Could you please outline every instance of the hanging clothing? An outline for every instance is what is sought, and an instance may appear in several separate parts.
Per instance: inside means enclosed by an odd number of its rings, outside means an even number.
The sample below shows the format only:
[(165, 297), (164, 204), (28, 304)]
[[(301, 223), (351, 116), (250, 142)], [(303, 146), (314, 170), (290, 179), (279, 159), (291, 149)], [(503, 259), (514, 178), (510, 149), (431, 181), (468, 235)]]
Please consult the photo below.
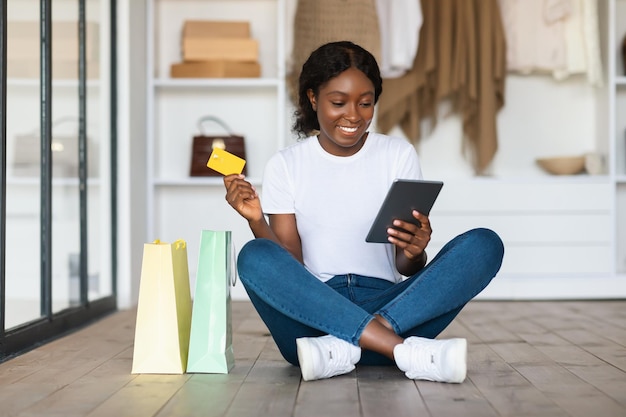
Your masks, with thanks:
[(499, 0), (504, 24), (507, 43), (507, 70), (527, 74), (536, 71), (551, 72), (565, 67), (566, 59), (564, 32), (564, 17), (569, 15), (569, 9), (561, 8), (559, 12), (551, 12), (545, 0)]
[(378, 15), (381, 43), (381, 58), (379, 64), (382, 78), (396, 78), (401, 76), (411, 69), (416, 55), (419, 41), (419, 34), (423, 19), (420, 0), (376, 0), (376, 6)]
[(507, 46), (507, 67), (509, 71), (524, 74), (540, 73), (552, 74), (555, 79), (562, 80), (574, 74), (585, 74), (590, 85), (599, 86), (603, 84), (599, 36), (597, 0), (499, 0), (504, 23)]
[(552, 72), (556, 80), (563, 80), (574, 74), (585, 74), (588, 82), (591, 86), (601, 87), (603, 83), (598, 16), (598, 5), (596, 0), (572, 0), (572, 12), (564, 21), (564, 35), (566, 54), (566, 62), (564, 68)]
[(293, 46), (291, 57), (292, 67), (287, 76), (287, 86), (293, 102), (297, 94), (297, 88), (298, 80), (302, 66), (311, 53), (318, 47), (326, 43), (334, 41), (351, 41), (369, 50), (380, 63), (380, 52), (381, 48), (379, 26), (375, 0), (298, 0), (294, 21)]
[(386, 133), (399, 124), (406, 136), (416, 144), (421, 138), (421, 120), (429, 118), (434, 126), (437, 120), (437, 109), (443, 100), (450, 100), (455, 111), (461, 114), (463, 125), (463, 150), (478, 175), (485, 174), (497, 150), (496, 115), (504, 104), (504, 86), (506, 71), (506, 46), (500, 11), (497, 0), (421, 0), (421, 7), (424, 20), (420, 33), (418, 52), (412, 69), (403, 77), (384, 80), (384, 92), (378, 104), (377, 125), (381, 132)]
[(432, 114), (432, 96), (434, 73), (436, 66), (435, 42), (436, 38), (435, 9), (436, 2), (428, 0), (421, 0), (421, 7), (423, 18), (423, 23), (420, 30), (418, 51), (412, 67), (403, 77), (382, 80), (384, 92), (379, 100), (377, 112), (377, 129), (386, 134), (395, 126), (399, 124), (407, 138), (416, 144), (421, 136), (421, 119)]

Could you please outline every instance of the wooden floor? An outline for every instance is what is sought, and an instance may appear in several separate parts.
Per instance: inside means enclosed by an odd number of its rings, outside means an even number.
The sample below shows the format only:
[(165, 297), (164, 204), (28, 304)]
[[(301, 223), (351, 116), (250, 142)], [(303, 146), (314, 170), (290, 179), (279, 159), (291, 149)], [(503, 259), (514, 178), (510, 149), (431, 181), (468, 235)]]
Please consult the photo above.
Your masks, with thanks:
[(593, 417), (626, 416), (626, 301), (548, 302), (508, 302), (474, 301), (467, 306), (441, 337), (467, 337), (469, 344), (468, 379), (461, 385), (408, 380), (394, 367), (357, 367), (356, 372), (326, 380), (302, 383), (298, 369), (286, 363), (280, 356), (266, 329), (249, 303), (236, 301), (233, 306), (234, 343), (237, 365), (229, 375), (131, 375), (135, 311), (121, 311), (71, 335), (47, 344), (0, 365), (0, 416), (104, 416), (109, 417), (180, 416), (313, 416), (318, 417), (341, 416), (399, 417), (404, 416), (576, 416)]

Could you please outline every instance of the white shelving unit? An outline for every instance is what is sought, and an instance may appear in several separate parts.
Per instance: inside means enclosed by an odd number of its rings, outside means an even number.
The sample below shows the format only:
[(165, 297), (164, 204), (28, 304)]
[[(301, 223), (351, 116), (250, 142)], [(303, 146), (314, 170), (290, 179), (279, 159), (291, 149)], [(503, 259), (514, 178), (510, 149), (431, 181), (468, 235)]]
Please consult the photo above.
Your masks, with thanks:
[[(194, 280), (201, 229), (232, 230), (235, 245), (239, 248), (252, 237), (246, 222), (225, 201), (225, 191), (221, 177), (189, 177), (193, 136), (200, 133), (197, 123), (201, 117), (209, 115), (219, 117), (235, 132), (245, 137), (248, 177), (256, 185), (260, 185), (264, 165), (270, 156), (286, 144), (287, 130), (284, 110), (286, 106), (284, 34), (285, 5), (283, 0), (149, 0), (148, 5), (148, 73), (147, 178), (147, 227), (149, 238), (170, 241), (181, 238), (188, 242), (188, 251), (190, 275)], [(184, 21), (189, 19), (250, 21), (251, 36), (259, 42), (259, 61), (261, 65), (261, 77), (240, 79), (174, 79), (169, 77), (170, 64), (181, 61), (181, 33)], [(234, 291), (233, 297), (246, 296), (239, 284)]]
[[(617, 56), (617, 43), (626, 31), (626, 0), (599, 0), (599, 14), (606, 83), (604, 87), (595, 89), (587, 86), (580, 76), (559, 86), (547, 79), (513, 77), (507, 83), (507, 104), (499, 119), (502, 141), (493, 177), (476, 178), (464, 168), (462, 158), (450, 151), (460, 148), (460, 127), (453, 121), (439, 123), (434, 140), (421, 141), (420, 149), (426, 176), (444, 179), (446, 184), (432, 214), (432, 220), (436, 227), (429, 253), (431, 257), (448, 239), (469, 228), (479, 226), (492, 227), (502, 235), (506, 246), (505, 262), (498, 277), (482, 295), (486, 298), (549, 298), (626, 296), (626, 145), (626, 79)], [(201, 229), (232, 229), (238, 248), (252, 237), (245, 222), (225, 203), (221, 178), (192, 178), (188, 176), (192, 136), (197, 133), (196, 122), (203, 115), (222, 117), (229, 126), (246, 137), (250, 180), (259, 186), (263, 168), (270, 155), (291, 141), (285, 86), (285, 0), (148, 0), (148, 96), (147, 147), (148, 173), (147, 196), (147, 226), (150, 239), (174, 240), (182, 237), (189, 242), (190, 276), (195, 276), (197, 243)], [(172, 79), (168, 77), (169, 65), (180, 60), (180, 33), (184, 20), (191, 19), (250, 20), (253, 37), (260, 41), (262, 76), (257, 79)], [(579, 152), (586, 149), (607, 153), (608, 170), (604, 175), (549, 176), (534, 165), (534, 158), (548, 151)], [(556, 120), (554, 109), (572, 102), (572, 113)], [(520, 113), (530, 134), (520, 130)], [(246, 296), (239, 285), (232, 297)]]

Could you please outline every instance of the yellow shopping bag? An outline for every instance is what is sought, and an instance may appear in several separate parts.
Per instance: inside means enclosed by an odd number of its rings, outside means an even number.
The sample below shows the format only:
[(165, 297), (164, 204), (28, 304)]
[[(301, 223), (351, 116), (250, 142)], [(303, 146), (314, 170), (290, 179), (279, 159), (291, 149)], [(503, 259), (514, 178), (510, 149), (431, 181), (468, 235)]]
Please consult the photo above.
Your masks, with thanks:
[(144, 247), (135, 334), (132, 373), (183, 374), (186, 370), (192, 310), (186, 243), (182, 239), (170, 244), (156, 240), (152, 243), (146, 243)]

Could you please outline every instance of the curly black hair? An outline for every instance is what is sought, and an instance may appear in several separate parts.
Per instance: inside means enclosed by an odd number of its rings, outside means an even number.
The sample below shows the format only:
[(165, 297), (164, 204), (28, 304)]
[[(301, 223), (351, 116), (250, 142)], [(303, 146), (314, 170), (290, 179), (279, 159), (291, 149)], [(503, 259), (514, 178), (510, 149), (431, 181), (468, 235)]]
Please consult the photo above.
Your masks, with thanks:
[(298, 133), (300, 137), (305, 137), (320, 129), (316, 113), (313, 109), (307, 95), (309, 89), (317, 96), (321, 87), (331, 79), (348, 69), (353, 67), (361, 71), (372, 81), (375, 91), (374, 104), (382, 93), (382, 80), (377, 62), (372, 54), (360, 46), (348, 41), (339, 41), (325, 44), (314, 50), (303, 65), (299, 79), (297, 108), (294, 114), (296, 119), (293, 126), (293, 131)]

